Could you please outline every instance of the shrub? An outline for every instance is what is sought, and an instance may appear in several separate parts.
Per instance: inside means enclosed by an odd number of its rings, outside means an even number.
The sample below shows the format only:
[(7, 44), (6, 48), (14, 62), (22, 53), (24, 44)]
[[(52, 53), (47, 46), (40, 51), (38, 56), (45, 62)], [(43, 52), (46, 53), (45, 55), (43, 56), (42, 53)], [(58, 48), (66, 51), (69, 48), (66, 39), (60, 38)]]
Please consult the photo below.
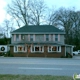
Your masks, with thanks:
[(66, 56), (63, 56), (62, 54), (61, 58), (72, 58), (72, 55), (70, 53), (66, 52)]
[(61, 56), (61, 58), (67, 58), (65, 56)]
[(9, 53), (11, 52), (9, 51), (3, 56), (8, 57), (14, 57), (13, 54)]
[(70, 53), (66, 52), (66, 58), (72, 58), (72, 55)]

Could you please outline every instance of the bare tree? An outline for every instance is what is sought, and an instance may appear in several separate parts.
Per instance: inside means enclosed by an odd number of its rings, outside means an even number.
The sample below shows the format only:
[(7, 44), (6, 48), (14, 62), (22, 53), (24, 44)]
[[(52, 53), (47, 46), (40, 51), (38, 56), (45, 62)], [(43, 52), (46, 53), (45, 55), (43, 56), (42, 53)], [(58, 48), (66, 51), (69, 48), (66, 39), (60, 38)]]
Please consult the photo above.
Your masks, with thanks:
[(33, 24), (36, 25), (40, 25), (40, 24), (44, 17), (44, 12), (46, 8), (45, 4), (43, 0), (27, 0), (29, 1), (25, 0), (12, 0), (12, 4), (10, 5), (9, 3), (8, 8), (8, 12), (16, 21), (19, 27), (20, 27), (21, 24), (20, 23), (24, 24), (25, 25)]
[(50, 10), (49, 8), (47, 14), (48, 12), (47, 17), (47, 19), (46, 20), (48, 25), (52, 25), (56, 26), (56, 11), (54, 5)]
[(69, 36), (73, 26), (73, 22), (71, 18), (72, 10), (63, 8), (59, 8), (61, 9), (55, 11), (55, 12), (51, 14), (50, 19), (52, 21), (50, 21), (52, 25), (55, 25), (59, 27), (57, 28), (61, 28), (61, 26), (64, 30), (66, 34), (65, 33), (66, 43), (70, 44), (69, 43)]
[(3, 38), (4, 37), (4, 33), (5, 29), (0, 25), (0, 38)]
[(80, 12), (78, 11), (74, 11), (72, 15), (71, 14), (73, 22), (74, 23), (73, 28), (76, 34), (74, 35), (77, 36), (79, 39), (80, 34), (79, 36), (80, 32)]
[(45, 23), (43, 21), (45, 17), (45, 13), (47, 9), (47, 7), (44, 1), (45, 0), (29, 0), (28, 3), (29, 8), (31, 17), (30, 20), (31, 24), (40, 25), (41, 23)]
[(12, 4), (10, 5), (8, 5), (8, 13), (17, 21), (19, 28), (20, 26), (19, 22), (20, 20), (23, 24), (28, 25), (28, 21), (29, 15), (28, 11), (27, 2), (26, 0), (12, 0)]
[(57, 10), (52, 12), (49, 16), (49, 21), (50, 25), (58, 26), (60, 28), (61, 26), (64, 30), (66, 34), (65, 35), (65, 42), (68, 44), (75, 44), (80, 45), (80, 12), (79, 11), (75, 11), (72, 7), (72, 9), (61, 8)]
[(80, 11), (74, 11), (72, 15), (70, 16), (72, 16), (73, 24), (73, 33), (74, 43), (76, 46), (78, 50), (80, 47)]
[(13, 24), (14, 26), (13, 22), (9, 21), (10, 20), (5, 19), (2, 25), (3, 27), (4, 25), (3, 30), (4, 28), (4, 32), (6, 36), (6, 37), (10, 37), (10, 32), (11, 32), (16, 28), (13, 28)]

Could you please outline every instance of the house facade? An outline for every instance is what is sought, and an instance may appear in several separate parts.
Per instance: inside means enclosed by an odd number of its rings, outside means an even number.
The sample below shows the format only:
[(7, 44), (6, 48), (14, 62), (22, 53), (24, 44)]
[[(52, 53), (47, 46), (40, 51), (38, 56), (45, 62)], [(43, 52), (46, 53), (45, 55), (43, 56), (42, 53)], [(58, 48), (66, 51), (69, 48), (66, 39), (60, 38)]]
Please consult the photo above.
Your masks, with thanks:
[(60, 30), (57, 28), (51, 25), (42, 25), (38, 26), (37, 25), (33, 26), (24, 26), (12, 32), (11, 35), (12, 35), (10, 47), (10, 53), (17, 57), (19, 56), (20, 57), (57, 57), (66, 56), (66, 52), (70, 53), (71, 55), (72, 53), (72, 48), (73, 50), (72, 46), (68, 45), (67, 46), (64, 42), (64, 38), (65, 32), (61, 30)]

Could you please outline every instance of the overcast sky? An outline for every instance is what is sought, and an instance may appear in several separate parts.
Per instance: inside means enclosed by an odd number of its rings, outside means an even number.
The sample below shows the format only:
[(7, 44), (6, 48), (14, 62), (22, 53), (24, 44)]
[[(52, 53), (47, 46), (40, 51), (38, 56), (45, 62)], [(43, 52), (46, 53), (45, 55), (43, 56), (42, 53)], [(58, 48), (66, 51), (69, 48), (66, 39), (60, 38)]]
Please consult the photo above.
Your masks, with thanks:
[[(80, 10), (80, 0), (44, 0), (49, 7), (52, 7), (53, 6), (57, 8), (62, 7), (70, 8), (75, 7), (77, 9), (75, 10)], [(5, 8), (8, 3), (10, 3), (11, 0), (0, 0), (0, 25), (6, 17), (6, 13)]]

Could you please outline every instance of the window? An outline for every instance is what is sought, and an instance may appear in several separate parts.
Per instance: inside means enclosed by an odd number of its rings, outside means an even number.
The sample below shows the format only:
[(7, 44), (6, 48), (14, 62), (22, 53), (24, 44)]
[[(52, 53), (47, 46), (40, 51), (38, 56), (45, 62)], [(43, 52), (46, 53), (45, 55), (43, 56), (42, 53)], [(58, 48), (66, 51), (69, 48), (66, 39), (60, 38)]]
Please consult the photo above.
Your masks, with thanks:
[(51, 46), (49, 46), (49, 51), (51, 51)]
[(19, 36), (20, 35), (16, 34), (16, 41), (19, 41)]
[(24, 40), (25, 39), (25, 35), (22, 34), (21, 36), (21, 40)]
[(44, 47), (42, 46), (32, 46), (31, 48), (31, 52), (44, 52)]
[(21, 46), (23, 45), (19, 46), (21, 45), (17, 46), (14, 46), (14, 52), (27, 52), (27, 47), (25, 46)]
[(35, 51), (39, 51), (39, 47), (35, 47)]
[(56, 46), (52, 46), (52, 51), (57, 51), (57, 47)]
[(15, 51), (17, 51), (17, 46), (13, 47), (15, 48)]
[(62, 47), (58, 46), (58, 51), (62, 52), (61, 51), (61, 48)]
[(47, 33), (46, 37), (46, 41), (49, 41), (49, 35)]
[(30, 35), (30, 41), (33, 41), (33, 35)]
[(16, 40), (16, 35), (12, 35), (12, 36), (14, 40), (15, 42)]
[(58, 34), (56, 34), (55, 37), (55, 41), (58, 41)]
[(18, 51), (22, 51), (22, 46), (18, 46)]
[(32, 51), (34, 51), (34, 47), (32, 45)]
[(48, 46), (48, 52), (61, 52), (61, 46)]

